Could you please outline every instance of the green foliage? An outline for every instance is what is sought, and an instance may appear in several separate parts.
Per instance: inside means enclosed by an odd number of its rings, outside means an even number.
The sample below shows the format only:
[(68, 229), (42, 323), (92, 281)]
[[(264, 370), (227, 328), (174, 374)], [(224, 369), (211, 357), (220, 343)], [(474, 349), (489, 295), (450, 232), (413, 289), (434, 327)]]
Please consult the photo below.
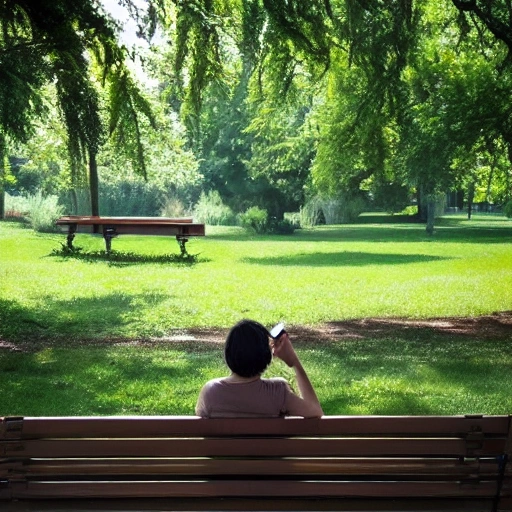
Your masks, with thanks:
[(410, 188), (399, 183), (380, 183), (374, 188), (373, 204), (375, 207), (380, 208), (389, 213), (393, 214), (404, 210), (408, 205), (410, 201)]
[(210, 191), (206, 193), (202, 192), (199, 199), (194, 208), (194, 217), (198, 223), (199, 222), (210, 225), (236, 225), (236, 216), (228, 206), (224, 204), (220, 195), (217, 191)]
[(144, 145), (142, 141), (141, 114), (146, 118), (153, 129), (157, 128), (156, 121), (149, 101), (144, 97), (126, 69), (121, 68), (112, 73), (110, 78), (109, 101), (110, 108), (109, 133), (113, 139), (116, 152), (122, 152), (131, 163), (136, 173), (147, 179), (146, 157)]
[(5, 209), (6, 217), (18, 218), (19, 219), (24, 219), (27, 215), (29, 211), (29, 206), (28, 201), (26, 196), (13, 196), (7, 193), (5, 195)]
[(261, 234), (268, 232), (268, 220), (269, 220), (267, 211), (256, 206), (248, 208), (244, 213), (239, 216), (241, 225), (245, 228), (251, 230), (256, 233)]
[(49, 196), (44, 196), (40, 191), (35, 194), (27, 197), (26, 205), (28, 214), (27, 216), (29, 223), (34, 230), (40, 232), (55, 232), (59, 231), (55, 223), (58, 218), (63, 214), (63, 208), (58, 202), (58, 197), (53, 195)]
[(189, 212), (183, 202), (179, 197), (169, 195), (164, 197), (162, 205), (160, 211), (160, 215), (164, 217), (174, 218), (181, 217), (189, 216)]
[[(134, 169), (145, 176), (146, 172), (140, 129), (140, 113), (154, 126), (149, 105), (133, 82), (125, 66), (126, 48), (117, 45), (115, 25), (94, 0), (58, 0), (47, 2), (29, 0), (24, 2), (10, 2), (4, 6), (0, 16), (0, 89), (4, 95), (0, 99), (0, 143), (6, 133), (14, 142), (26, 142), (29, 135), (33, 133), (36, 117), (40, 119), (47, 109), (41, 108), (45, 101), (46, 84), (52, 84), (56, 92), (56, 103), (66, 129), (66, 141), (69, 163), (66, 167), (72, 172), (68, 186), (77, 187), (82, 186), (87, 167), (91, 193), (91, 209), (98, 214), (96, 158), (101, 145), (105, 142), (105, 120), (101, 117), (106, 107), (111, 109), (110, 132), (116, 134), (116, 140), (132, 161)], [(100, 88), (110, 84), (110, 96), (105, 106), (101, 103)]]
[(100, 182), (100, 210), (102, 215), (107, 216), (160, 216), (161, 207), (163, 202), (163, 193), (155, 184), (140, 181), (130, 180), (124, 180), (111, 183)]
[(301, 225), (305, 227), (311, 227), (322, 223), (327, 224), (335, 224), (354, 223), (359, 216), (365, 209), (367, 205), (365, 200), (361, 197), (354, 197), (339, 195), (335, 198), (328, 198), (320, 196), (316, 196), (307, 201), (307, 202), (301, 210)]
[(512, 218), (512, 200), (509, 200), (505, 205), (503, 209), (503, 211), (507, 218)]

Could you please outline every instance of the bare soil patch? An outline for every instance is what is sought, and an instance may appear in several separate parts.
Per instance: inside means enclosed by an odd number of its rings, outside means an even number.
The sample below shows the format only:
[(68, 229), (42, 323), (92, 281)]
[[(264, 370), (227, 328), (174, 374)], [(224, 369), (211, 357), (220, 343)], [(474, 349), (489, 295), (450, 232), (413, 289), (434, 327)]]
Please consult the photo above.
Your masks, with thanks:
[[(328, 322), (319, 326), (312, 327), (302, 326), (291, 326), (289, 329), (295, 339), (307, 342), (322, 341), (345, 341), (369, 338), (388, 338), (392, 336), (397, 336), (409, 338), (433, 336), (462, 337), (484, 340), (512, 338), (512, 311), (494, 313), (489, 315), (476, 317), (443, 317), (426, 319), (384, 318), (368, 318)], [(186, 332), (197, 340), (215, 342), (224, 342), (228, 329), (193, 329)]]
[[(443, 337), (450, 339), (470, 339), (483, 341), (502, 340), (512, 340), (512, 310), (478, 317), (444, 317), (425, 319), (385, 318), (367, 318), (329, 322), (318, 326), (290, 326), (289, 330), (295, 343), (336, 342), (347, 342), (365, 339), (384, 339), (393, 337), (426, 340)], [(31, 352), (47, 347), (67, 347), (118, 345), (132, 345), (155, 346), (173, 343), (180, 344), (223, 344), (228, 332), (228, 328), (198, 328), (192, 329), (175, 330), (165, 337), (138, 339), (115, 338), (99, 339), (77, 339), (69, 340), (41, 338), (16, 343), (0, 339), (0, 350)]]

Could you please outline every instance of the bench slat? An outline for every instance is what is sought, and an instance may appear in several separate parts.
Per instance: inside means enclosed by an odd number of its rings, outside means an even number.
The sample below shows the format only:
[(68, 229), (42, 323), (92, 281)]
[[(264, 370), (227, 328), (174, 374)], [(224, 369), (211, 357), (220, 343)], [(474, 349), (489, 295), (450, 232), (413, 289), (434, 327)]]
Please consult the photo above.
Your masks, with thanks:
[[(157, 416), (126, 416), (124, 417), (51, 417), (41, 418), (27, 417), (23, 419), (23, 425), (19, 434), (19, 438), (64, 437), (120, 437), (225, 436), (230, 437), (254, 435), (286, 435), (290, 436), (321, 435), (348, 435), (356, 433), (360, 435), (393, 436), (406, 435), (410, 436), (427, 434), (431, 437), (446, 436), (478, 431), (491, 435), (508, 435), (510, 416), (490, 416), (476, 417), (454, 416), (445, 417), (441, 416), (331, 416), (318, 419), (287, 418), (279, 419), (211, 419), (207, 420), (192, 416), (175, 417)], [(9, 418), (1, 418), (4, 425), (0, 424), (0, 440), (5, 434)]]
[(493, 510), (494, 502), (492, 498), (419, 498), (385, 499), (371, 498), (327, 498), (319, 499), (289, 497), (283, 498), (276, 497), (271, 499), (227, 498), (216, 500), (209, 498), (168, 499), (162, 498), (100, 499), (83, 499), (79, 500), (65, 499), (22, 500), (10, 502), (7, 506), (6, 512), (55, 512), (60, 511), (89, 512), (123, 511), (146, 512), (155, 511), (159, 512), (236, 511), (268, 512), (309, 510), (314, 511), (337, 511), (352, 512), (359, 511), (374, 512), (378, 511), (427, 512), (437, 511), (480, 512)]
[(474, 460), (464, 461), (445, 459), (403, 459), (397, 460), (385, 458), (351, 459), (298, 459), (272, 460), (271, 465), (267, 459), (253, 460), (185, 459), (135, 459), (113, 459), (85, 460), (53, 459), (33, 460), (27, 463), (19, 462), (10, 462), (0, 466), (0, 477), (25, 478), (98, 475), (99, 480), (104, 476), (143, 475), (194, 476), (243, 475), (292, 476), (319, 475), (330, 476), (349, 475), (382, 476), (392, 477), (405, 476), (416, 479), (434, 478), (442, 480), (453, 480), (464, 479), (476, 475), (483, 479), (497, 478), (499, 470), (498, 462), (494, 460)]
[(191, 482), (139, 482), (133, 481), (117, 482), (30, 482), (11, 482), (12, 499), (65, 497), (63, 498), (123, 497), (127, 498), (146, 497), (231, 497), (303, 497), (307, 496), (324, 497), (405, 497), (411, 496), (422, 497), (493, 497), (496, 493), (496, 482), (480, 482), (476, 484), (460, 484), (456, 482), (322, 482), (302, 481), (299, 485), (295, 482), (269, 480), (253, 481), (221, 480), (223, 481)]
[(299, 456), (310, 457), (322, 456), (341, 457), (361, 456), (366, 457), (450, 456), (463, 457), (485, 454), (489, 456), (502, 454), (505, 444), (505, 439), (497, 439), (483, 440), (478, 448), (474, 449), (462, 439), (454, 438), (415, 439), (377, 438), (292, 438), (204, 439), (200, 438), (178, 439), (152, 439), (142, 441), (126, 439), (49, 439), (0, 442), (0, 455), (4, 457), (108, 457), (128, 457), (132, 456), (159, 457), (293, 457)]
[(117, 223), (135, 223), (148, 224), (155, 223), (153, 224), (164, 223), (192, 223), (194, 219), (187, 217), (179, 217), (175, 218), (165, 217), (132, 217), (128, 216), (108, 217), (82, 216), (62, 216), (56, 221), (56, 225), (80, 224), (85, 225)]

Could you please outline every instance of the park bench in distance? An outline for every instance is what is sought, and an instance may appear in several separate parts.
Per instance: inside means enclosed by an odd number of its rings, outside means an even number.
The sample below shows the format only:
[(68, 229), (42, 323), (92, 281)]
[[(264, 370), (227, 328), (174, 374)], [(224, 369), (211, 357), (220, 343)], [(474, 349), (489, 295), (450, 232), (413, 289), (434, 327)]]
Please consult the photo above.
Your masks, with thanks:
[(0, 419), (0, 509), (5, 510), (166, 510), (409, 510), (512, 511), (511, 416), (499, 416), (335, 416), (318, 419), (287, 418), (279, 419), (202, 419), (194, 416), (126, 417), (8, 417)]
[(105, 240), (107, 254), (111, 249), (111, 239), (122, 234), (176, 236), (182, 255), (186, 255), (185, 245), (189, 236), (205, 236), (205, 224), (193, 223), (191, 218), (142, 217), (109, 217), (87, 216), (64, 216), (55, 221), (57, 225), (67, 231), (67, 247), (73, 250), (73, 242), (76, 233), (80, 227), (102, 233)]

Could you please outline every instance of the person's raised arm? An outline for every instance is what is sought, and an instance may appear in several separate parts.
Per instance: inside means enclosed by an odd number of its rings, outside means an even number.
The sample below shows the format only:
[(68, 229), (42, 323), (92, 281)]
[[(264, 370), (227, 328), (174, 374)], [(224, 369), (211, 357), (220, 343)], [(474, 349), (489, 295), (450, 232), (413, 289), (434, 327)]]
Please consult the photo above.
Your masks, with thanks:
[(274, 340), (273, 351), (274, 355), (294, 369), (299, 390), (301, 397), (291, 393), (287, 400), (287, 407), (290, 415), (297, 415), (307, 417), (320, 417), (324, 414), (322, 408), (315, 391), (299, 358), (294, 349), (288, 336), (288, 333), (284, 332), (278, 339)]

